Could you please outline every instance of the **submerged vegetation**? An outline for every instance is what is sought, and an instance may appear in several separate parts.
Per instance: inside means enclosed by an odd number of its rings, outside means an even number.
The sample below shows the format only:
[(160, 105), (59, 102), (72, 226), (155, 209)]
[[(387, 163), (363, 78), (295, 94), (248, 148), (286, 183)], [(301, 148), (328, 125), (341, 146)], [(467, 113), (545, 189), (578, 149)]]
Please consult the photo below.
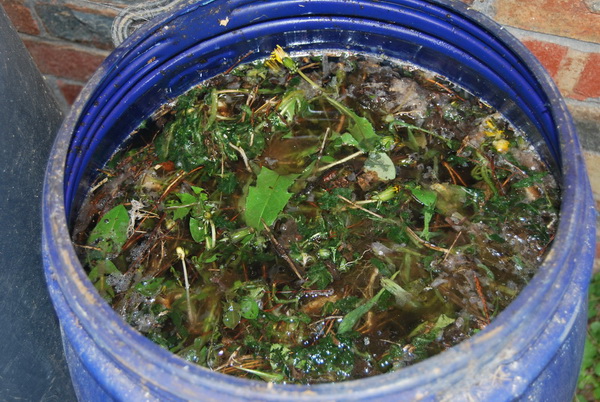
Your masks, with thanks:
[(195, 88), (163, 108), (132, 136), (139, 146), (124, 149), (105, 166), (80, 210), (72, 232), (74, 241), (98, 291), (128, 323), (155, 342), (187, 360), (219, 372), (273, 382), (316, 383), (361, 378), (395, 370), (445, 350), (484, 328), (528, 284), (551, 241), (557, 222), (558, 188), (529, 143), (490, 107), (442, 78), (409, 66), (355, 55), (326, 55), (291, 58), (279, 47), (268, 60), (242, 65)]

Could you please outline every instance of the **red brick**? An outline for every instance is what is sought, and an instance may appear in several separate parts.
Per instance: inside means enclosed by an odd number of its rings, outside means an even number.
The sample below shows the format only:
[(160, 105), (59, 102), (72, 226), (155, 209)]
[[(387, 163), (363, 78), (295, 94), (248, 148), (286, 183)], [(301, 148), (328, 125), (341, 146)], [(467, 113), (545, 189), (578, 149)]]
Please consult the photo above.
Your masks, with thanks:
[(590, 98), (600, 98), (600, 53), (591, 53), (589, 56), (585, 66), (580, 76), (577, 84), (573, 90), (574, 94), (571, 96), (580, 100), (584, 100)]
[(83, 87), (83, 84), (76, 84), (67, 82), (59, 79), (57, 82), (58, 87), (68, 105), (72, 105), (76, 99)]
[(14, 0), (0, 0), (0, 2), (6, 13), (18, 32), (34, 35), (39, 35), (40, 31), (39, 27), (31, 11), (22, 1)]
[(564, 58), (568, 51), (568, 48), (560, 45), (541, 41), (524, 39), (523, 42), (528, 49), (535, 55), (553, 78), (555, 77)]
[(99, 52), (53, 42), (25, 39), (24, 42), (42, 74), (47, 74), (82, 82), (87, 81), (102, 62), (105, 56)]
[(593, 42), (600, 42), (600, 14), (592, 12), (586, 5), (583, 0), (499, 0), (495, 2), (496, 14), (494, 18), (500, 23), (528, 30), (551, 34)]

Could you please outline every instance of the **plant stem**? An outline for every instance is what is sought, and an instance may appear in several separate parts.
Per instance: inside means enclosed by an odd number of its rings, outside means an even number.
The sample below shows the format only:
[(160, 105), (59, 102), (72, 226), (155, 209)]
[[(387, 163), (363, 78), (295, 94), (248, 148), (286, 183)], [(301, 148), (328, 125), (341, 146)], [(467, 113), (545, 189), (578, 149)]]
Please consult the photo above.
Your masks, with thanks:
[(182, 247), (177, 247), (176, 251), (178, 256), (181, 260), (183, 268), (186, 294), (186, 298), (188, 310), (188, 319), (191, 325), (193, 322), (193, 314), (191, 301), (189, 287), (189, 283), (186, 264), (185, 257), (185, 252)]
[(231, 143), (228, 143), (230, 147), (237, 151), (239, 153), (243, 160), (247, 171), (251, 173), (252, 173), (252, 169), (250, 168), (248, 159), (243, 148), (237, 146)]
[(374, 216), (380, 219), (384, 219), (384, 217), (376, 213), (358, 205), (352, 201), (343, 196), (338, 194), (338, 198), (339, 198), (354, 207)]
[(337, 165), (344, 163), (357, 157), (365, 153), (363, 152), (365, 151), (358, 151), (348, 156), (337, 161), (331, 163), (327, 165), (321, 167), (317, 169), (317, 172), (321, 172), (329, 169)]

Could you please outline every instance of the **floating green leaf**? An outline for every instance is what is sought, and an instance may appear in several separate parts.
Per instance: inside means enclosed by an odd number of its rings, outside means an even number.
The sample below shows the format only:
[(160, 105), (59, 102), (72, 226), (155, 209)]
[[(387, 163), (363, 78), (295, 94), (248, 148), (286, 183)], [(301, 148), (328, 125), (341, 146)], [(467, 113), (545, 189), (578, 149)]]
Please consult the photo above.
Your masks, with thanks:
[(378, 178), (383, 181), (395, 180), (396, 176), (396, 169), (394, 164), (390, 157), (386, 153), (382, 152), (371, 152), (369, 156), (365, 162), (364, 167), (365, 171), (369, 171), (377, 174)]
[(307, 107), (307, 103), (305, 97), (304, 91), (300, 90), (293, 90), (285, 94), (280, 103), (278, 109), (282, 116), (289, 122), (293, 121), (296, 115), (304, 111)]
[(434, 209), (437, 199), (437, 193), (434, 191), (426, 189), (419, 187), (411, 187), (410, 190), (412, 194), (420, 203), (424, 205), (423, 211), (424, 219), (424, 227), (422, 232), (422, 236), (427, 240), (429, 240), (430, 233), (429, 230), (429, 225), (434, 213)]
[(193, 205), (197, 201), (195, 196), (191, 194), (187, 193), (176, 193), (177, 197), (179, 198), (179, 202), (173, 201), (168, 204), (168, 208), (173, 210), (173, 220), (177, 220), (182, 218), (186, 216), (190, 211)]
[(253, 298), (249, 297), (243, 297), (240, 303), (241, 313), (243, 318), (250, 319), (255, 319), (259, 316), (260, 310), (258, 303)]
[(222, 321), (226, 328), (232, 329), (236, 327), (239, 323), (241, 319), (241, 315), (240, 306), (238, 303), (230, 302), (232, 303), (225, 303), (223, 316)]
[(287, 190), (294, 182), (298, 175), (287, 175), (283, 176), (263, 166), (257, 178), (257, 186), (250, 187), (246, 202), (244, 217), (247, 224), (252, 227), (258, 230), (263, 230), (263, 220), (267, 226), (271, 226), (279, 214), (284, 208), (292, 195)]
[(110, 302), (115, 294), (113, 288), (107, 283), (106, 279), (110, 274), (120, 275), (120, 272), (114, 264), (109, 260), (100, 260), (96, 261), (93, 267), (88, 276), (88, 277), (100, 294), (104, 299)]
[(396, 304), (401, 307), (412, 301), (412, 296), (410, 292), (409, 292), (404, 289), (392, 279), (383, 277), (381, 280), (382, 287), (392, 294), (396, 300)]
[(127, 240), (127, 231), (129, 224), (129, 215), (126, 209), (123, 205), (117, 205), (101, 217), (88, 238), (87, 245), (97, 248), (101, 254), (100, 256), (91, 256), (95, 259), (105, 258), (110, 255), (118, 253)]
[(207, 235), (206, 225), (200, 220), (194, 218), (190, 218), (189, 227), (191, 236), (195, 242), (200, 243), (204, 242)]
[(424, 189), (420, 187), (411, 187), (410, 190), (413, 196), (422, 204), (427, 207), (432, 207), (435, 205), (437, 198), (437, 194), (435, 191)]
[(343, 104), (326, 95), (325, 99), (341, 113), (347, 116), (351, 119), (348, 124), (348, 131), (358, 143), (358, 148), (363, 151), (367, 152), (374, 150), (379, 138), (379, 137), (376, 133), (370, 121), (367, 119), (358, 115)]
[(381, 289), (375, 296), (366, 302), (361, 305), (357, 307), (346, 315), (342, 320), (338, 328), (338, 334), (342, 334), (352, 330), (353, 328), (362, 317), (365, 314), (375, 306), (385, 290), (386, 289)]
[(317, 289), (324, 289), (333, 281), (333, 277), (325, 265), (325, 264), (320, 263), (313, 266), (308, 270), (307, 274), (308, 280), (307, 284), (310, 286), (315, 285)]

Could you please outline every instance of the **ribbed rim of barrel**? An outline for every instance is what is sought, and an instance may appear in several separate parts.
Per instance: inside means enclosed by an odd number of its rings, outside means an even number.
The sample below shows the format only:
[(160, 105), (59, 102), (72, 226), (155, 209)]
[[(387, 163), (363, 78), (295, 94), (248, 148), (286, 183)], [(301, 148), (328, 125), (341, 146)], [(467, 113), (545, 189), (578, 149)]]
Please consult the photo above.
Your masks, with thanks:
[[(370, 398), (427, 386), (423, 393), (441, 391), (434, 385), (444, 377), (443, 384), (458, 383), (466, 371), (484, 367), (500, 357), (495, 354), (484, 354), (485, 350), (507, 350), (503, 361), (510, 362), (539, 335), (544, 322), (554, 313), (555, 300), (562, 298), (565, 289), (553, 285), (567, 281), (575, 273), (568, 262), (578, 257), (583, 234), (587, 241), (592, 238), (591, 229), (580, 227), (591, 209), (589, 185), (573, 123), (562, 98), (546, 72), (521, 43), (485, 16), (469, 10), (462, 4), (444, 0), (392, 0), (376, 2), (364, 0), (284, 0), (262, 1), (241, 0), (217, 1), (183, 4), (170, 16), (160, 18), (152, 24), (141, 29), (110, 55), (83, 90), (58, 135), (47, 170), (44, 193), (44, 237), (46, 257), (53, 267), (55, 280), (65, 296), (65, 300), (76, 316), (81, 326), (104, 352), (139, 381), (160, 389), (164, 382), (177, 397), (192, 398), (200, 391), (209, 389), (217, 395), (259, 399)], [(268, 384), (219, 374), (188, 363), (153, 343), (131, 328), (103, 301), (87, 278), (70, 241), (65, 207), (69, 208), (73, 192), (65, 194), (65, 188), (78, 182), (77, 164), (86, 162), (67, 158), (68, 147), (90, 147), (94, 139), (86, 138), (91, 144), (72, 144), (73, 133), (85, 123), (88, 130), (98, 129), (118, 104), (119, 96), (104, 105), (101, 111), (93, 111), (88, 101), (99, 92), (115, 94), (127, 90), (131, 73), (141, 76), (139, 82), (152, 79), (148, 71), (155, 67), (147, 61), (173, 43), (167, 35), (158, 41), (152, 37), (162, 27), (177, 23), (177, 16), (206, 10), (211, 11), (207, 21), (229, 20), (215, 37), (242, 30), (249, 32), (260, 23), (310, 25), (322, 21), (378, 27), (380, 23), (391, 24), (398, 7), (439, 23), (441, 29), (450, 29), (465, 35), (477, 35), (489, 42), (484, 57), (496, 56), (499, 64), (515, 69), (532, 92), (544, 109), (537, 122), (547, 131), (551, 151), (562, 165), (562, 175), (569, 180), (563, 183), (561, 218), (554, 244), (536, 276), (511, 305), (505, 310), (481, 333), (441, 354), (393, 373), (349, 382), (308, 386)], [(290, 8), (300, 12), (304, 8), (312, 11), (300, 17), (290, 17)], [(267, 21), (247, 23), (252, 15), (269, 16)], [(64, 177), (67, 164), (75, 174)], [(176, 60), (165, 60), (165, 65)]]

